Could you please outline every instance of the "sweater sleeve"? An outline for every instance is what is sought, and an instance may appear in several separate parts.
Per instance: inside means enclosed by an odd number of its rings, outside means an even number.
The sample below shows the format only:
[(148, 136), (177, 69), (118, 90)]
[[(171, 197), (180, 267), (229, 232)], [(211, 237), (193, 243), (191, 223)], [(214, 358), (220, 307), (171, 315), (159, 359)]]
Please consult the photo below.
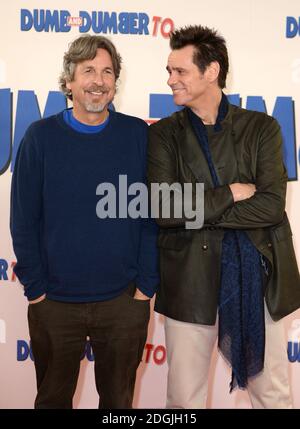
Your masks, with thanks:
[[(159, 282), (158, 259), (157, 239), (158, 233), (158, 227), (155, 221), (151, 217), (149, 207), (148, 214), (148, 218), (141, 219), (141, 230), (138, 261), (138, 275), (136, 279), (136, 285), (143, 293), (149, 297), (152, 297), (155, 293)], [(142, 124), (139, 144), (141, 157), (141, 163), (143, 170), (143, 181), (146, 185), (146, 166), (147, 156), (148, 134), (148, 125)]]
[(154, 220), (150, 219), (143, 219), (142, 222), (141, 238), (140, 242), (139, 257), (138, 264), (139, 270), (138, 275), (136, 279), (136, 285), (143, 293), (149, 297), (152, 297), (155, 293), (159, 282), (158, 263), (157, 236), (158, 232), (158, 228)]
[(39, 151), (39, 147), (32, 131), (32, 126), (26, 133), (20, 145), (17, 155), (12, 179), (11, 196), (10, 226), (14, 250), (17, 260), (14, 271), (24, 288), (24, 293), (28, 300), (33, 300), (39, 297), (45, 293), (47, 288), (47, 284), (45, 268), (42, 259), (42, 254), (40, 241), (42, 221), (42, 188), (43, 184), (42, 161), (42, 157)]

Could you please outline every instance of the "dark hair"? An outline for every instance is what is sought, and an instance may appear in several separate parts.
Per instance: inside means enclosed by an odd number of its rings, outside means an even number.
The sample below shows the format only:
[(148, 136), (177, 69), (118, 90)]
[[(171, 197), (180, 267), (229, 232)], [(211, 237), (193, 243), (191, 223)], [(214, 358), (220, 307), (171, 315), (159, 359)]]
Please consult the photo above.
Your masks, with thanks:
[(60, 76), (59, 81), (60, 89), (68, 98), (72, 100), (72, 95), (66, 85), (67, 82), (73, 81), (76, 67), (77, 64), (83, 61), (94, 59), (97, 53), (97, 49), (101, 48), (107, 51), (110, 55), (112, 60), (113, 68), (116, 80), (118, 79), (121, 69), (121, 58), (114, 45), (110, 40), (103, 36), (91, 35), (87, 34), (79, 37), (71, 43), (67, 52), (65, 52), (63, 62), (63, 71)]
[(208, 65), (212, 62), (217, 61), (220, 66), (220, 70), (218, 78), (218, 83), (221, 88), (226, 87), (226, 78), (229, 66), (228, 55), (225, 39), (220, 35), (218, 34), (216, 30), (206, 27), (200, 26), (187, 26), (171, 32), (170, 37), (170, 46), (172, 50), (180, 49), (190, 45), (194, 46), (195, 51), (193, 60), (194, 64), (198, 66), (199, 70), (204, 73)]

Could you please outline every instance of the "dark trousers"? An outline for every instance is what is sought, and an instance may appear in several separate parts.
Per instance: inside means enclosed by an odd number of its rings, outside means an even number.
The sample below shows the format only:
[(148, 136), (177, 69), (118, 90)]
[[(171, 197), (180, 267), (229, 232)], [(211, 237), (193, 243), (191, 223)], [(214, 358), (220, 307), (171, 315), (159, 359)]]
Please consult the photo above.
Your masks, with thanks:
[(28, 321), (37, 379), (37, 396), (35, 402), (35, 408), (44, 409), (54, 408), (63, 409), (72, 408), (72, 401), (76, 388), (80, 366), (80, 361), (84, 352), (87, 338), (89, 336), (95, 360), (95, 376), (96, 386), (100, 399), (99, 408), (109, 409), (120, 408), (132, 408), (136, 371), (141, 360), (146, 340), (150, 309), (149, 301), (136, 300), (127, 292), (116, 298), (108, 301), (89, 303), (68, 303), (54, 301), (47, 299), (36, 304), (30, 304), (28, 308)]

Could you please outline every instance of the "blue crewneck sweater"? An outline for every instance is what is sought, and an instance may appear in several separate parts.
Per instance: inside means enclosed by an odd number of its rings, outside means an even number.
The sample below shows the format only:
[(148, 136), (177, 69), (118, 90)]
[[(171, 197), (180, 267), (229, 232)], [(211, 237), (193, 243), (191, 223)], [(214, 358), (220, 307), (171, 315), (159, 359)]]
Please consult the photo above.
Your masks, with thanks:
[(89, 134), (76, 131), (64, 122), (63, 113), (33, 123), (28, 129), (21, 143), (16, 160), (12, 182), (11, 207), (11, 230), (17, 262), (14, 270), (24, 288), (25, 294), (30, 301), (46, 293), (49, 299), (73, 302), (90, 302), (112, 299), (123, 292), (130, 281), (134, 281), (139, 289), (150, 297), (154, 294), (158, 283), (156, 237), (157, 239), (157, 228), (153, 220), (143, 219), (99, 219), (96, 214), (96, 205), (100, 198), (96, 193), (97, 186), (104, 182), (111, 182), (118, 191), (119, 175), (127, 175), (128, 185), (135, 182), (145, 182), (146, 170), (147, 126), (142, 120), (119, 113), (110, 111), (109, 121), (104, 129), (98, 133)]
[(91, 125), (85, 124), (79, 121), (74, 117), (73, 112), (73, 108), (68, 108), (70, 109), (65, 109), (63, 112), (63, 118), (65, 122), (75, 130), (80, 132), (83, 133), (96, 133), (102, 131), (107, 125), (109, 121), (109, 114), (107, 117), (104, 122), (98, 125)]

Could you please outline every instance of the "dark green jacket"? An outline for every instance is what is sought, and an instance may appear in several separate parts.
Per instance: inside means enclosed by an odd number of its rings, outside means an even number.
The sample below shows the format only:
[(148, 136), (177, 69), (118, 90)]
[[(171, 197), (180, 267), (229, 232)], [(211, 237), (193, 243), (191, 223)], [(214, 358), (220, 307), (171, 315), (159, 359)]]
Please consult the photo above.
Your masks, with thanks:
[[(190, 123), (185, 109), (150, 126), (150, 133), (148, 167), (148, 183), (204, 183), (204, 227), (196, 230), (185, 230), (185, 218), (157, 218), (160, 229), (159, 239), (161, 283), (156, 297), (155, 310), (174, 319), (188, 322), (213, 325), (216, 319), (220, 281), (222, 241), (225, 228), (244, 229), (256, 247), (270, 262), (270, 271), (265, 293), (265, 298), (272, 320), (278, 320), (300, 307), (300, 279), (292, 241), (292, 234), (285, 210), (287, 175), (282, 159), (282, 139), (279, 125), (275, 119), (263, 113), (249, 111), (230, 105), (228, 113), (222, 124), (222, 131), (209, 133), (209, 141), (212, 157), (219, 179), (220, 187), (214, 189), (208, 165)], [(234, 204), (229, 185), (236, 182), (255, 184), (257, 191), (252, 198)]]

